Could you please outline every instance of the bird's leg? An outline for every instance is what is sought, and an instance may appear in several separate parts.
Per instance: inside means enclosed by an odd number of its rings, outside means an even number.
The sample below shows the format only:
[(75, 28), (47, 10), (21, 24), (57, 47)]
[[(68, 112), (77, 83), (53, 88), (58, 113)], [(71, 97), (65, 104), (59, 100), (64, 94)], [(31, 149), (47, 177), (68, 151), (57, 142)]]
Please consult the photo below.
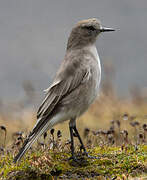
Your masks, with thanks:
[(84, 151), (84, 153), (88, 158), (93, 159), (100, 159), (98, 157), (92, 156), (87, 153), (89, 152), (87, 152), (85, 147), (80, 136), (78, 131), (76, 127), (76, 123), (75, 126), (73, 128), (75, 132), (75, 133), (77, 136), (81, 145), (81, 149), (85, 150)]
[(75, 155), (74, 150), (74, 144), (73, 131), (73, 129), (75, 133), (78, 138), (81, 145), (81, 149), (83, 149), (85, 155), (89, 158), (94, 159), (99, 159), (96, 157), (90, 156), (86, 150), (86, 149), (83, 143), (78, 131), (76, 127), (75, 119), (71, 119), (69, 123), (70, 134), (71, 138), (71, 150), (72, 156), (69, 158), (74, 160), (77, 161), (78, 161)]
[(71, 150), (72, 156), (74, 156), (74, 145), (73, 132), (73, 128), (71, 127), (69, 127), (70, 131), (71, 143), (71, 148), (70, 146)]
[(69, 124), (70, 135), (71, 139), (71, 151), (72, 157), (71, 155), (70, 159), (74, 159), (75, 161), (76, 158), (74, 152), (74, 144), (73, 131), (73, 121), (71, 120)]
[(76, 127), (76, 123), (75, 122), (73, 128), (75, 133), (78, 138), (81, 145), (81, 149), (83, 149), (84, 153), (88, 158), (95, 159), (100, 159), (98, 157), (92, 156), (87, 153), (89, 152), (87, 152), (85, 147), (80, 136), (78, 131)]
[(76, 124), (74, 124), (73, 128), (77, 137), (78, 137), (79, 141), (81, 145), (81, 149), (85, 150), (84, 151), (84, 154), (88, 156), (88, 154), (84, 145), (78, 131), (76, 127)]

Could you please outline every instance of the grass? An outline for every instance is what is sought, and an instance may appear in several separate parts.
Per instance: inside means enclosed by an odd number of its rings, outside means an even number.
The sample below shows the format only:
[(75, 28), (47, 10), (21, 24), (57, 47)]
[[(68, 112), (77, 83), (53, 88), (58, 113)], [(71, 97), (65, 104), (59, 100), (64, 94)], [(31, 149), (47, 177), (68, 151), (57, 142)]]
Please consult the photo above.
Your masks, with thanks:
[(128, 146), (123, 149), (123, 151), (121, 147), (113, 147), (107, 146), (97, 147), (89, 149), (89, 154), (93, 156), (99, 157), (99, 159), (92, 159), (78, 155), (78, 161), (76, 162), (69, 160), (70, 154), (69, 152), (62, 152), (45, 149), (39, 149), (34, 152), (32, 151), (27, 153), (25, 157), (21, 162), (17, 164), (13, 164), (13, 157), (11, 153), (8, 154), (1, 157), (0, 161), (1, 171), (1, 177), (12, 180), (15, 179), (19, 180), (20, 179), (53, 179), (57, 177), (60, 179), (71, 179), (86, 178), (90, 179), (104, 177), (110, 178), (114, 178), (118, 179), (124, 177), (128, 178), (131, 177), (137, 177), (141, 175), (145, 175), (147, 172), (147, 145), (140, 145), (137, 150), (132, 146)]
[(98, 157), (98, 159), (91, 159), (81, 155), (80, 147), (75, 137), (76, 145), (76, 149), (78, 160), (77, 162), (69, 160), (70, 154), (70, 146), (68, 126), (68, 122), (56, 126), (53, 133), (48, 132), (47, 136), (41, 137), (35, 145), (30, 149), (19, 163), (15, 165), (13, 161), (14, 156), (16, 155), (26, 136), (32, 128), (35, 123), (36, 119), (34, 111), (24, 109), (19, 116), (14, 112), (1, 113), (0, 118), (0, 178), (3, 179), (17, 180), (30, 179), (132, 179), (135, 177), (147, 178), (147, 117), (146, 113), (147, 105), (146, 101), (138, 99), (134, 101), (126, 100), (118, 100), (114, 95), (108, 96), (101, 95), (98, 101), (93, 105), (90, 108), (77, 122), (77, 126), (83, 139), (89, 154), (92, 156)]

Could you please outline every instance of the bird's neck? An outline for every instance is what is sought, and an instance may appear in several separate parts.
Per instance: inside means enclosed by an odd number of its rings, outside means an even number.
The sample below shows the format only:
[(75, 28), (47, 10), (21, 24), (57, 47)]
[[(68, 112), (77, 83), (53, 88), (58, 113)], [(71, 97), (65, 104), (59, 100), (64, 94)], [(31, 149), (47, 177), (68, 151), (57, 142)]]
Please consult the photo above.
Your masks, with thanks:
[(98, 63), (100, 63), (99, 60), (100, 61), (99, 57), (96, 46), (95, 44), (90, 44), (92, 45), (89, 45), (85, 47), (84, 48), (85, 51), (91, 53), (96, 61), (98, 61)]
[(85, 47), (88, 46), (95, 44), (96, 39), (89, 37), (84, 37), (81, 35), (80, 37), (80, 35), (75, 33), (75, 34), (72, 32), (68, 40), (67, 46), (67, 50), (80, 49)]

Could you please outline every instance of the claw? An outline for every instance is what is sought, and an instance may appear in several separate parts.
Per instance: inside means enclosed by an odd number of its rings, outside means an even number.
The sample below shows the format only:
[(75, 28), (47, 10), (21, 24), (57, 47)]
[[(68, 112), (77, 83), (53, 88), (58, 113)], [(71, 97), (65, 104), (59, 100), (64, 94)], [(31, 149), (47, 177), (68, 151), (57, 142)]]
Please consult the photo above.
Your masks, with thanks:
[(83, 153), (86, 157), (87, 155), (87, 158), (94, 159), (101, 159), (98, 157), (89, 155), (87, 151), (83, 151), (85, 152)]
[(78, 161), (76, 156), (71, 156), (68, 160)]
[(87, 157), (91, 159), (100, 159), (100, 157), (92, 156), (88, 154)]

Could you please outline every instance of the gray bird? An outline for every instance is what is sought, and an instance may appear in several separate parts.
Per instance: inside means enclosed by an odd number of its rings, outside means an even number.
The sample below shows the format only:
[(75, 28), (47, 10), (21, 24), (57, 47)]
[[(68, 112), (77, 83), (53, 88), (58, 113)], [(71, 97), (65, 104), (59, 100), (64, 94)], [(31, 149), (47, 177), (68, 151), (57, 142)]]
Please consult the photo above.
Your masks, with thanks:
[(14, 159), (14, 163), (15, 162), (19, 161), (24, 154), (41, 135), (58, 123), (61, 123), (69, 119), (69, 125), (71, 140), (71, 158), (75, 159), (73, 133), (75, 133), (78, 138), (82, 149), (87, 156), (87, 152), (84, 146), (80, 136), (76, 127), (76, 119), (85, 112), (95, 99), (98, 93), (101, 77), (101, 68), (100, 61), (95, 44), (98, 35), (102, 32), (114, 31), (114, 29), (102, 27), (100, 21), (95, 18), (79, 21), (72, 30), (68, 40), (66, 52), (65, 56), (52, 84), (46, 91), (45, 89), (46, 95), (37, 113), (37, 122), (33, 129), (25, 141), (22, 147), (17, 155)]

